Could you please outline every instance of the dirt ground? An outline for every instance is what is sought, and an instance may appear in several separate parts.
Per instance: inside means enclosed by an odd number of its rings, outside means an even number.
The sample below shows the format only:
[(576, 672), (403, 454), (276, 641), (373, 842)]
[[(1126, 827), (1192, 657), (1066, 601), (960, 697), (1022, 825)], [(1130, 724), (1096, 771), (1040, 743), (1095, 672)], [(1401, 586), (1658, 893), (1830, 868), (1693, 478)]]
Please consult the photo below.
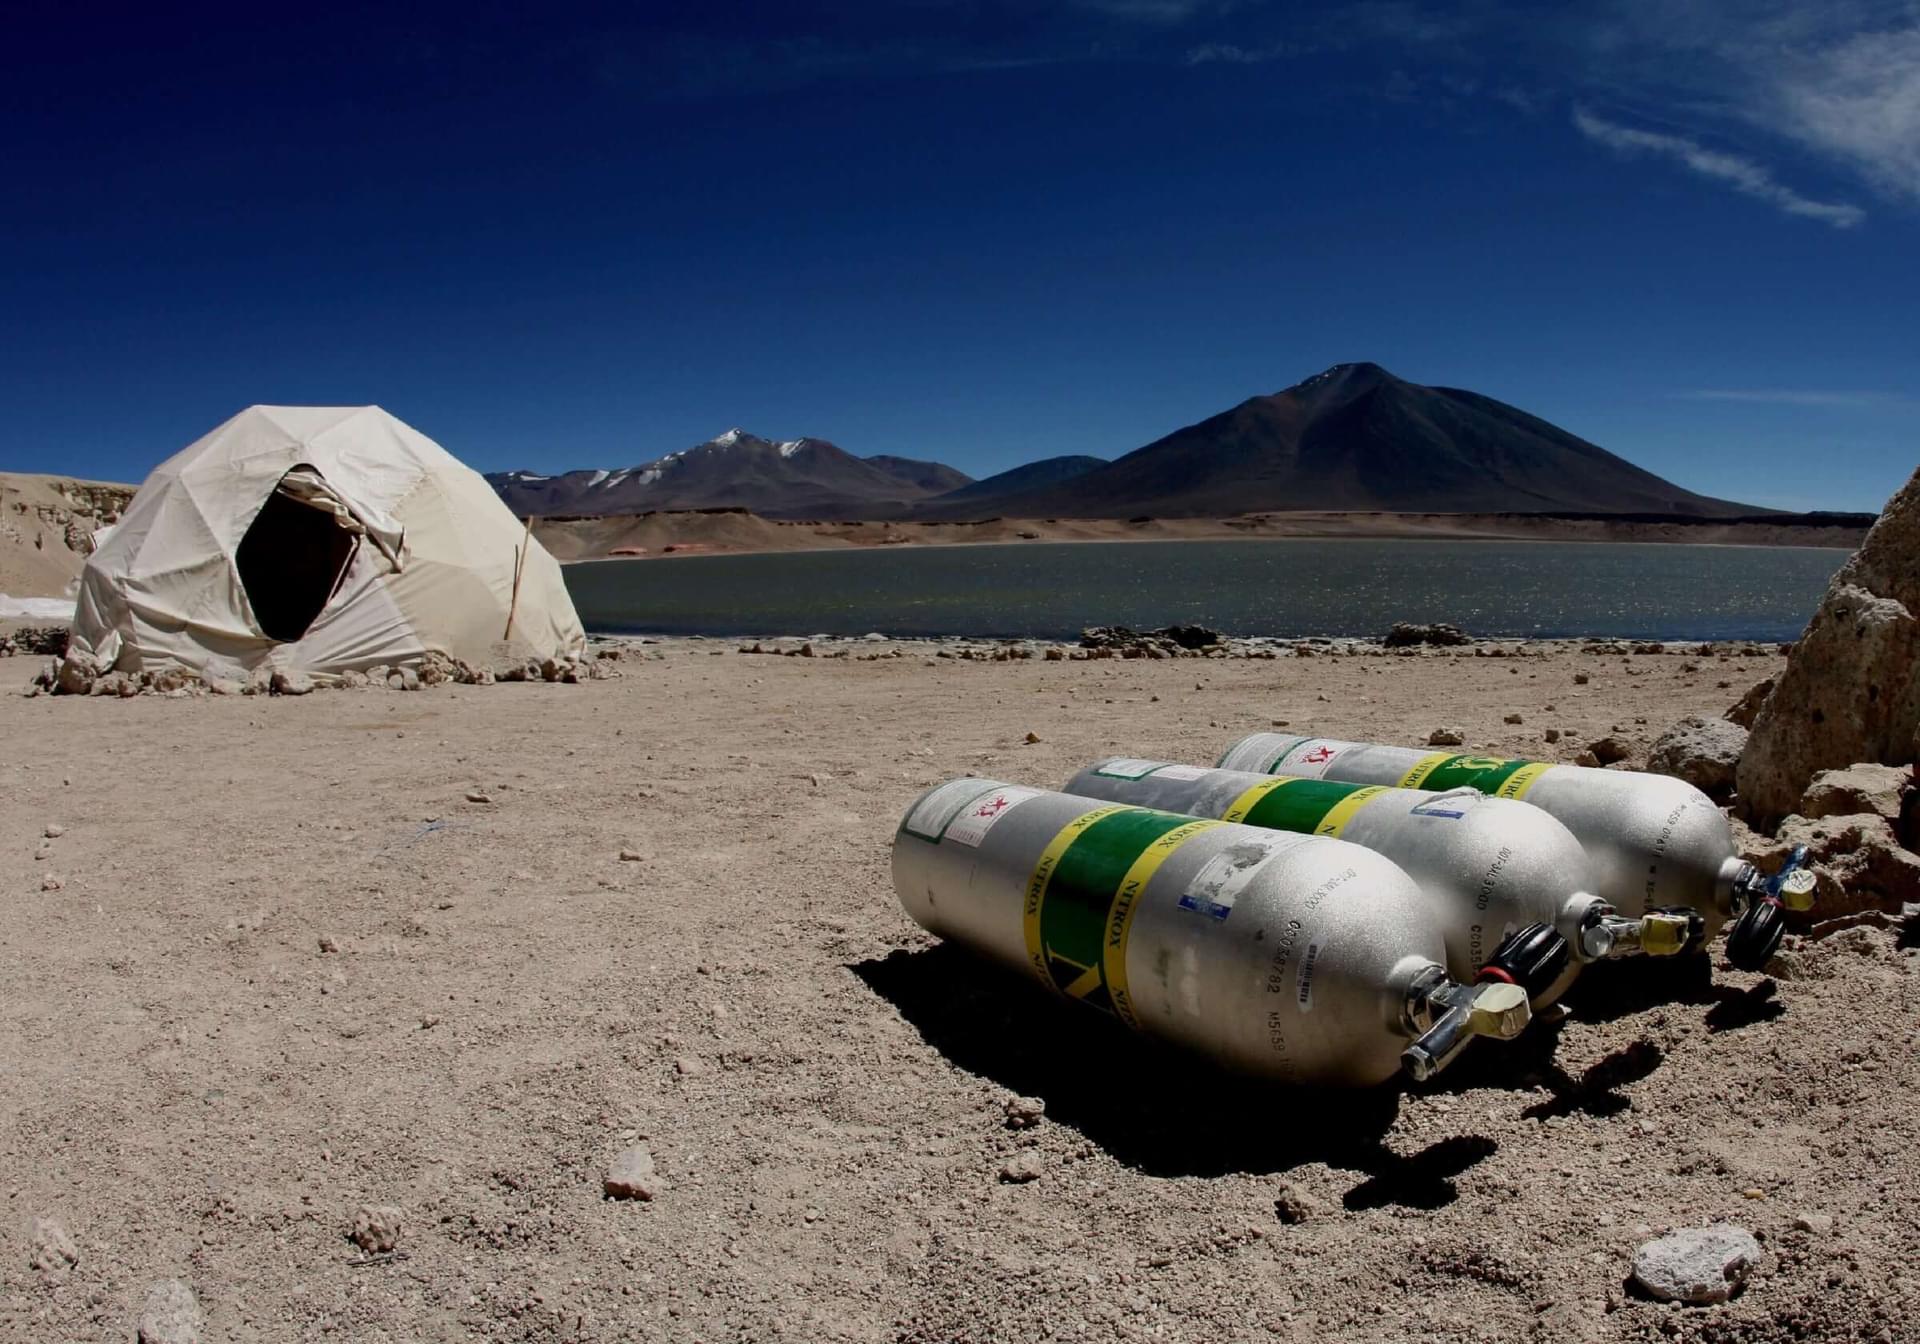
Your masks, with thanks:
[[(1209, 762), (1230, 739), (1280, 720), (1336, 735), (1420, 741), (1440, 722), (1464, 726), (1469, 747), (1563, 760), (1618, 724), (1640, 747), (1684, 712), (1718, 712), (1781, 660), (1591, 657), (980, 663), (748, 657), (691, 640), (609, 682), (318, 693), (300, 699), (21, 699), (39, 659), (0, 659), (0, 1340), (128, 1340), (149, 1284), (177, 1276), (198, 1293), (210, 1340), (1877, 1340), (1911, 1339), (1920, 1304), (1914, 1151), (1920, 1144), (1920, 954), (1895, 930), (1855, 927), (1798, 950), (1791, 979), (1626, 965), (1586, 977), (1565, 1023), (1506, 1049), (1484, 1044), (1433, 1087), (1344, 1097), (1274, 1091), (1216, 1076), (922, 935), (892, 897), (887, 848), (898, 815), (923, 787), (963, 773), (1055, 786), (1088, 759), (1119, 751)], [(1626, 1287), (1633, 1248), (1661, 1229), (1725, 1220), (1751, 1228), (1768, 1254), (1744, 1293), (1718, 1308), (1659, 1306)], [(606, 1162), (635, 1141), (652, 1148), (664, 1186), (651, 1203), (603, 1197)], [(402, 1209), (401, 1257), (370, 1264), (344, 1234), (363, 1203)], [(34, 1219), (64, 1223), (79, 1260), (50, 1283), (29, 1266)], [(1000, 1168), (1023, 1147), (1040, 1155), (1038, 1180), (1003, 1184)], [(1009, 1129), (1005, 1105), (1018, 1095), (1045, 1101), (1038, 1126)]]

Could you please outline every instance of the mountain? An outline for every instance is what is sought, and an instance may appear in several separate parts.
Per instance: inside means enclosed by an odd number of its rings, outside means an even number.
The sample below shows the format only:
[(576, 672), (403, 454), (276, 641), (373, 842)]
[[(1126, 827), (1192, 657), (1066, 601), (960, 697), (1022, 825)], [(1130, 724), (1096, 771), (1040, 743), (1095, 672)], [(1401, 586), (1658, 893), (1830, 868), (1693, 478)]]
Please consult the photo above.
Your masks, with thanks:
[(1062, 485), (1108, 465), (1107, 459), (1090, 456), (1059, 456), (1028, 463), (952, 489), (915, 507), (912, 517), (930, 519), (980, 516), (981, 506), (996, 505), (999, 500)]
[(521, 471), (488, 474), (486, 478), (513, 511), (522, 515), (591, 515), (708, 508), (745, 508), (766, 516), (834, 519), (887, 516), (905, 512), (914, 504), (968, 483), (972, 478), (940, 464), (893, 456), (859, 458), (824, 440), (808, 438), (777, 442), (732, 429), (705, 443), (622, 470), (597, 469), (547, 476)]
[(1721, 517), (1769, 511), (1692, 493), (1524, 411), (1471, 391), (1410, 384), (1372, 363), (1340, 364), (1276, 394), (1256, 397), (1066, 482), (997, 497), (991, 511), (1007, 516), (1050, 517), (1216, 516), (1279, 510), (1426, 512), (1589, 512)]

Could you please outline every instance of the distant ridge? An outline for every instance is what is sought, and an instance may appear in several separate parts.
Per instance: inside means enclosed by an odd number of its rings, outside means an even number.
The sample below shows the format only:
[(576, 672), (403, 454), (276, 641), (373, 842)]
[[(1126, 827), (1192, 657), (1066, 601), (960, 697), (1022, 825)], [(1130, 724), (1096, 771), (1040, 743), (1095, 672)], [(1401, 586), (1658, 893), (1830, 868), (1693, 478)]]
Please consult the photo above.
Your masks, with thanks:
[(1370, 363), (1340, 364), (1273, 395), (1255, 397), (1067, 482), (996, 499), (995, 510), (1012, 516), (1197, 517), (1274, 510), (1491, 513), (1526, 512), (1628, 513), (1717, 517), (1770, 512), (1686, 490), (1543, 420), (1476, 392), (1411, 384)]
[(1338, 364), (1279, 392), (1250, 399), (1111, 461), (1077, 455), (1042, 459), (978, 481), (944, 464), (894, 455), (857, 457), (817, 437), (774, 442), (735, 428), (704, 443), (630, 467), (541, 475), (519, 470), (486, 477), (510, 507), (520, 514), (588, 516), (706, 508), (744, 508), (774, 519), (976, 521), (997, 516), (1040, 518), (1226, 517), (1258, 512), (1509, 513), (1725, 518), (1774, 512), (1689, 491), (1536, 416), (1470, 390), (1410, 384), (1372, 362)]

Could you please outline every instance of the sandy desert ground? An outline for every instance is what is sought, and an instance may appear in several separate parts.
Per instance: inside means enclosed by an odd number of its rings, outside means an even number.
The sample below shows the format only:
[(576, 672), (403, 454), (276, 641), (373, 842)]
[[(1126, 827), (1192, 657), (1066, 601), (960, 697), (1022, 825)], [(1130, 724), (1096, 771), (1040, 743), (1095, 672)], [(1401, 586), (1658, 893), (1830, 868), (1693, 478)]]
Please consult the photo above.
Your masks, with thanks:
[[(664, 644), (612, 682), (315, 693), (302, 698), (21, 698), (39, 659), (0, 661), (0, 1340), (127, 1340), (150, 1283), (177, 1276), (198, 1293), (212, 1340), (1692, 1340), (1722, 1342), (1909, 1339), (1920, 1308), (1914, 1151), (1920, 1143), (1920, 953), (1900, 931), (1864, 925), (1798, 944), (1775, 979), (1710, 967), (1615, 966), (1582, 982), (1569, 1020), (1504, 1050), (1485, 1045), (1432, 1087), (1345, 1097), (1279, 1092), (1215, 1076), (932, 941), (905, 918), (889, 889), (888, 844), (898, 814), (920, 789), (963, 772), (1049, 785), (1114, 750), (1209, 761), (1229, 739), (1280, 720), (1338, 735), (1420, 740), (1441, 721), (1465, 726), (1469, 746), (1563, 760), (1617, 724), (1641, 748), (1683, 712), (1719, 712), (1780, 658), (1551, 657), (988, 663), (752, 657), (696, 641)], [(1753, 1229), (1768, 1253), (1747, 1290), (1723, 1307), (1658, 1306), (1626, 1287), (1631, 1251), (1656, 1230), (1723, 1220)], [(663, 1185), (651, 1203), (603, 1197), (605, 1164), (636, 1141), (651, 1147)], [(398, 1206), (402, 1257), (370, 1262), (344, 1235), (361, 1204)], [(44, 1277), (30, 1267), (36, 1218), (66, 1227), (78, 1262)], [(1040, 1178), (1003, 1183), (1003, 1165), (1029, 1148)], [(1044, 1102), (1039, 1125), (1008, 1127), (1015, 1097)]]

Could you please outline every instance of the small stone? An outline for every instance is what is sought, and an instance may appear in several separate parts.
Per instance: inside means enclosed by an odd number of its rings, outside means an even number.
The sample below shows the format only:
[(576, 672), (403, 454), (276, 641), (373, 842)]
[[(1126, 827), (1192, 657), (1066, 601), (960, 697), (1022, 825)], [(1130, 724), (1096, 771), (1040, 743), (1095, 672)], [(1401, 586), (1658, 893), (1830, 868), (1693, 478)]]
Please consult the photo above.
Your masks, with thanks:
[(636, 863), (644, 861), (644, 855), (640, 850), (629, 847), (623, 847), (619, 852), (619, 861)]
[(1728, 1223), (1708, 1227), (1681, 1229), (1643, 1245), (1634, 1253), (1633, 1279), (1658, 1300), (1706, 1304), (1727, 1301), (1761, 1259), (1761, 1247), (1749, 1231)]
[(42, 1281), (50, 1284), (60, 1282), (78, 1262), (77, 1247), (64, 1225), (55, 1219), (39, 1217), (34, 1219), (29, 1236), (29, 1267), (38, 1273)]
[(1522, 715), (1516, 712), (1511, 712), (1504, 715), (1503, 722), (1509, 725), (1518, 725), (1522, 723), (1523, 719)]
[(698, 1077), (704, 1075), (706, 1068), (704, 1062), (697, 1057), (684, 1055), (675, 1059), (674, 1066), (677, 1073), (684, 1077)]
[(306, 673), (296, 670), (281, 669), (273, 672), (269, 685), (271, 693), (279, 695), (300, 696), (311, 693), (314, 689), (314, 681)]
[(1035, 733), (1029, 730), (1025, 735), (1024, 742), (1027, 744), (1038, 744), (1043, 740)]
[(1275, 1201), (1275, 1214), (1283, 1224), (1296, 1225), (1307, 1221), (1320, 1211), (1319, 1201), (1298, 1186), (1291, 1183), (1283, 1183), (1278, 1190)]
[(395, 1249), (401, 1229), (403, 1215), (400, 1209), (392, 1205), (380, 1206), (363, 1205), (354, 1214), (347, 1234), (349, 1239), (370, 1255), (383, 1253)]
[(1042, 1099), (1024, 1096), (1016, 1096), (1007, 1101), (1005, 1107), (1006, 1121), (1009, 1128), (1024, 1129), (1038, 1125), (1045, 1115), (1045, 1103)]
[(54, 892), (63, 889), (65, 882), (64, 878), (57, 874), (47, 873), (41, 880), (40, 889), (44, 892)]
[(1429, 734), (1428, 745), (1435, 746), (1458, 746), (1464, 743), (1464, 731), (1456, 727), (1438, 727)]
[(1008, 1159), (1000, 1169), (999, 1178), (1003, 1183), (1022, 1184), (1036, 1180), (1044, 1174), (1045, 1166), (1041, 1154), (1035, 1149), (1024, 1149)]
[(664, 1189), (664, 1183), (657, 1173), (653, 1156), (645, 1144), (636, 1144), (621, 1152), (609, 1165), (603, 1177), (603, 1191), (609, 1198), (653, 1201)]
[(1573, 678), (1573, 683), (1577, 685), (1585, 685), (1590, 683), (1590, 676), (1585, 673), (1576, 673)]
[(493, 800), (487, 793), (476, 790), (467, 792), (465, 796), (466, 801), (477, 804), (491, 804)]
[(1548, 744), (1557, 743), (1561, 738), (1561, 731), (1557, 728), (1549, 728), (1544, 731), (1543, 740)]
[(321, 935), (317, 938), (320, 953), (336, 953), (340, 950), (337, 940), (329, 935)]
[(48, 839), (57, 839), (65, 834), (65, 827), (59, 824), (49, 823), (43, 829), (43, 836)]
[(1820, 1213), (1802, 1213), (1795, 1216), (1793, 1225), (1797, 1230), (1821, 1237), (1831, 1234), (1834, 1224), (1834, 1220), (1831, 1215)]
[(137, 1344), (198, 1344), (204, 1321), (198, 1302), (188, 1285), (175, 1278), (155, 1283), (149, 1291), (137, 1325)]

